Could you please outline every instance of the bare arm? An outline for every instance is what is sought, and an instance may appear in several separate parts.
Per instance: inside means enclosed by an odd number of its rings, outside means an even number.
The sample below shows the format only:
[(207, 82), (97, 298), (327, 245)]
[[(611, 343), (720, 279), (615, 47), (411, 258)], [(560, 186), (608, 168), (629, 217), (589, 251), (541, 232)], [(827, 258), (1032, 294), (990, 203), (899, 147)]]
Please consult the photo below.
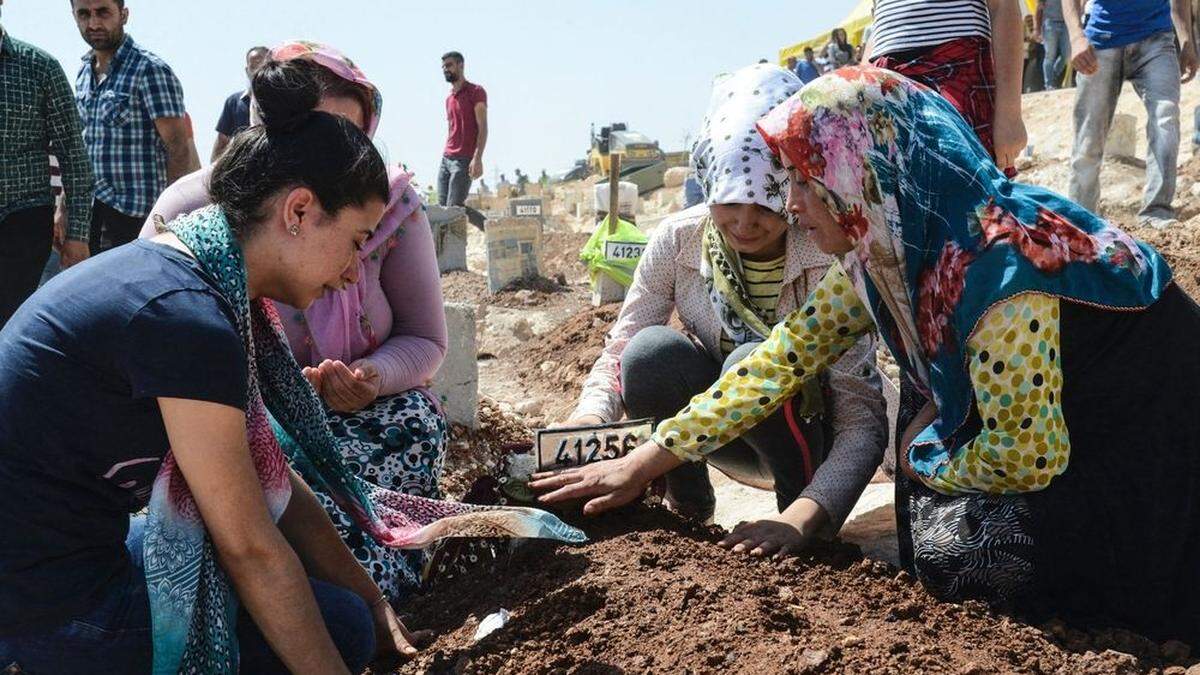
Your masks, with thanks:
[(477, 142), (475, 151), (469, 167), (469, 174), (472, 179), (477, 179), (481, 177), (483, 173), (482, 157), (485, 149), (488, 137), (487, 104), (483, 102), (475, 103), (474, 112), (478, 128), (477, 137)]
[(156, 129), (167, 151), (167, 181), (168, 185), (174, 182), (181, 177), (198, 169), (200, 164), (193, 158), (194, 147), (189, 134), (186, 120), (182, 117), (165, 117), (153, 119)]
[(211, 153), (210, 162), (215, 163), (225, 151), (231, 139), (229, 136), (218, 132), (217, 136), (214, 142), (213, 148)]
[(1017, 0), (988, 0), (991, 23), (996, 96), (993, 123), (994, 154), (998, 166), (1002, 169), (1012, 166), (1028, 140), (1021, 113), (1021, 94), (1023, 62), (1024, 33), (1023, 24)]
[(295, 552), (308, 575), (352, 591), (370, 605), (381, 596), (381, 591), (366, 571), (357, 561), (341, 539), (328, 516), (306, 483), (290, 470), (292, 496), (286, 509), (278, 522), (278, 528)]
[(258, 482), (246, 439), (245, 414), (236, 408), (216, 403), (161, 397), (158, 401), (174, 457), (193, 495), (221, 565), (230, 578), (239, 598), (275, 652), (293, 673), (349, 673), (324, 624), (300, 559), (271, 519), (262, 490)]
[(1171, 4), (1172, 12), (1172, 20), (1180, 47), (1179, 57), (1183, 83), (1191, 81), (1195, 76), (1200, 63), (1197, 54), (1192, 27), (1193, 20), (1192, 11), (1192, 4), (1190, 0), (1172, 0)]
[(873, 50), (874, 49), (875, 39), (874, 30), (870, 35), (867, 42), (863, 47), (861, 65), (869, 65)]
[(1082, 75), (1090, 75), (1095, 73), (1098, 68), (1098, 61), (1094, 49), (1084, 33), (1082, 8), (1084, 0), (1061, 0), (1064, 18), (1068, 31), (1071, 47), (1071, 62), (1074, 69)]

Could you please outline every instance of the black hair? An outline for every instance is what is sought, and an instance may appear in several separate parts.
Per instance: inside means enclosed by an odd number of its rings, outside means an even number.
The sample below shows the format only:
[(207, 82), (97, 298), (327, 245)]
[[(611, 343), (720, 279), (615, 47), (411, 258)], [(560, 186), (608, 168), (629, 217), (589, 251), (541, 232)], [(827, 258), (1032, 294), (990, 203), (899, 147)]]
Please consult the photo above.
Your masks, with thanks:
[[(113, 0), (119, 9), (125, 9), (125, 0)], [(68, 0), (73, 10), (75, 9), (75, 0)]]
[[(341, 117), (311, 110), (312, 105), (297, 114), (287, 115), (282, 106), (296, 103), (279, 100), (262, 109), (263, 123), (237, 134), (213, 169), (209, 184), (209, 193), (214, 203), (221, 207), (231, 228), (241, 241), (253, 235), (255, 226), (267, 217), (264, 208), (268, 201), (282, 190), (301, 186), (312, 190), (324, 211), (333, 216), (346, 206), (362, 206), (372, 199), (389, 200), (389, 186), (384, 161), (366, 134), (352, 123)], [(297, 99), (312, 91), (305, 88), (294, 90)]]
[(250, 55), (256, 52), (266, 52), (269, 54), (270, 50), (267, 46), (258, 45), (252, 47), (248, 49), (245, 56), (248, 58)]
[(441, 58), (443, 61), (447, 59), (452, 59), (461, 65), (465, 61), (463, 56), (460, 52), (456, 51), (450, 51), (444, 54), (443, 54)]
[(344, 79), (326, 68), (311, 60), (298, 58), (285, 61), (269, 60), (255, 73), (251, 81), (251, 90), (265, 124), (269, 112), (274, 112), (277, 119), (291, 117), (315, 108), (324, 96), (350, 98), (358, 101), (362, 109), (364, 124), (369, 124), (376, 113), (374, 96), (366, 87)]

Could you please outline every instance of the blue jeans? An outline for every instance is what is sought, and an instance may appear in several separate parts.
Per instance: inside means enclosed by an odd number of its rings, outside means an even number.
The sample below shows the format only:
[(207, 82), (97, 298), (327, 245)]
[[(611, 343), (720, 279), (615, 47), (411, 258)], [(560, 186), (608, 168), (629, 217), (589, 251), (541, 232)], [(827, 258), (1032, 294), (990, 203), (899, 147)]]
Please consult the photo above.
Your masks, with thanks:
[(472, 182), (469, 173), (470, 158), (461, 159), (444, 156), (439, 169), (438, 178), (438, 204), (442, 206), (463, 206), (467, 197)]
[[(152, 661), (151, 617), (143, 567), (142, 547), (145, 519), (139, 516), (131, 519), (129, 535), (126, 542), (132, 564), (111, 585), (109, 593), (90, 611), (53, 630), (35, 634), (0, 637), (0, 673), (15, 663), (14, 674), (49, 675), (78, 673), (124, 675), (150, 672)], [(361, 672), (375, 653), (374, 624), (369, 609), (360, 597), (339, 587), (310, 578), (313, 592), (326, 626), (351, 673)], [(239, 610), (236, 630), (239, 647), (241, 673), (285, 674), (289, 672), (272, 650), (246, 611)]]
[(1105, 143), (1123, 82), (1130, 80), (1148, 112), (1147, 128), (1148, 148), (1146, 163), (1146, 182), (1139, 220), (1174, 218), (1172, 203), (1176, 187), (1177, 163), (1180, 139), (1180, 75), (1178, 54), (1173, 31), (1164, 31), (1124, 47), (1095, 50), (1099, 66), (1095, 74), (1078, 76), (1074, 113), (1075, 133), (1069, 193), (1071, 199), (1091, 211), (1097, 211), (1100, 194), (1099, 178)]
[(1065, 74), (1066, 64), (1070, 54), (1069, 36), (1065, 22), (1044, 19), (1042, 28), (1044, 52), (1043, 63), (1043, 75), (1046, 90), (1058, 89), (1061, 85)]

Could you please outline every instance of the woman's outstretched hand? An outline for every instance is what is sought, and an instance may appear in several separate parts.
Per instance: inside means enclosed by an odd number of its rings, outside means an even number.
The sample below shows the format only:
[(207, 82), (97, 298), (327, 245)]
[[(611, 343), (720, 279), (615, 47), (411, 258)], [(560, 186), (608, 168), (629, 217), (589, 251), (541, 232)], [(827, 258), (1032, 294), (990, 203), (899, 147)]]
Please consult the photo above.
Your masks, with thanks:
[(718, 545), (731, 550), (736, 553), (746, 553), (752, 556), (769, 556), (784, 557), (801, 552), (809, 543), (811, 536), (806, 534), (780, 516), (755, 521), (739, 523)]
[(573, 500), (586, 499), (583, 509), (584, 515), (596, 515), (629, 503), (643, 495), (649, 483), (655, 478), (680, 465), (683, 461), (650, 440), (624, 457), (553, 472), (535, 473), (529, 485), (534, 492), (541, 493), (538, 499), (541, 503), (550, 504)]
[(828, 523), (829, 517), (823, 507), (810, 498), (800, 497), (780, 515), (755, 521), (739, 523), (718, 545), (738, 553), (746, 553), (752, 556), (766, 556), (783, 557), (800, 553), (811, 543), (816, 533)]

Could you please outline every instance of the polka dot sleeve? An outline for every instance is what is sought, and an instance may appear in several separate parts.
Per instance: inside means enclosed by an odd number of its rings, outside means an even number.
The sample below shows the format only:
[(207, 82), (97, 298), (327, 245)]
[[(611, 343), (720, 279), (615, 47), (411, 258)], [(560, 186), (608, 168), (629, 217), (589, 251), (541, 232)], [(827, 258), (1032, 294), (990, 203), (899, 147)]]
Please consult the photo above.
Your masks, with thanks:
[(931, 487), (946, 493), (977, 492), (1008, 494), (1041, 490), (1066, 469), (1069, 453), (1069, 440), (1061, 409), (1062, 375), (1059, 358), (1059, 299), (1039, 294), (1022, 294), (992, 307), (984, 316), (967, 345), (970, 375), (983, 428), (977, 437), (954, 454), (948, 464), (939, 469), (929, 481)]
[(857, 339), (874, 327), (869, 313), (859, 300), (840, 265), (834, 264), (805, 304), (776, 326), (767, 340), (704, 392), (695, 396), (679, 414), (659, 424), (653, 440), (685, 461), (695, 461), (725, 444), (767, 417), (803, 385), (854, 345)]

